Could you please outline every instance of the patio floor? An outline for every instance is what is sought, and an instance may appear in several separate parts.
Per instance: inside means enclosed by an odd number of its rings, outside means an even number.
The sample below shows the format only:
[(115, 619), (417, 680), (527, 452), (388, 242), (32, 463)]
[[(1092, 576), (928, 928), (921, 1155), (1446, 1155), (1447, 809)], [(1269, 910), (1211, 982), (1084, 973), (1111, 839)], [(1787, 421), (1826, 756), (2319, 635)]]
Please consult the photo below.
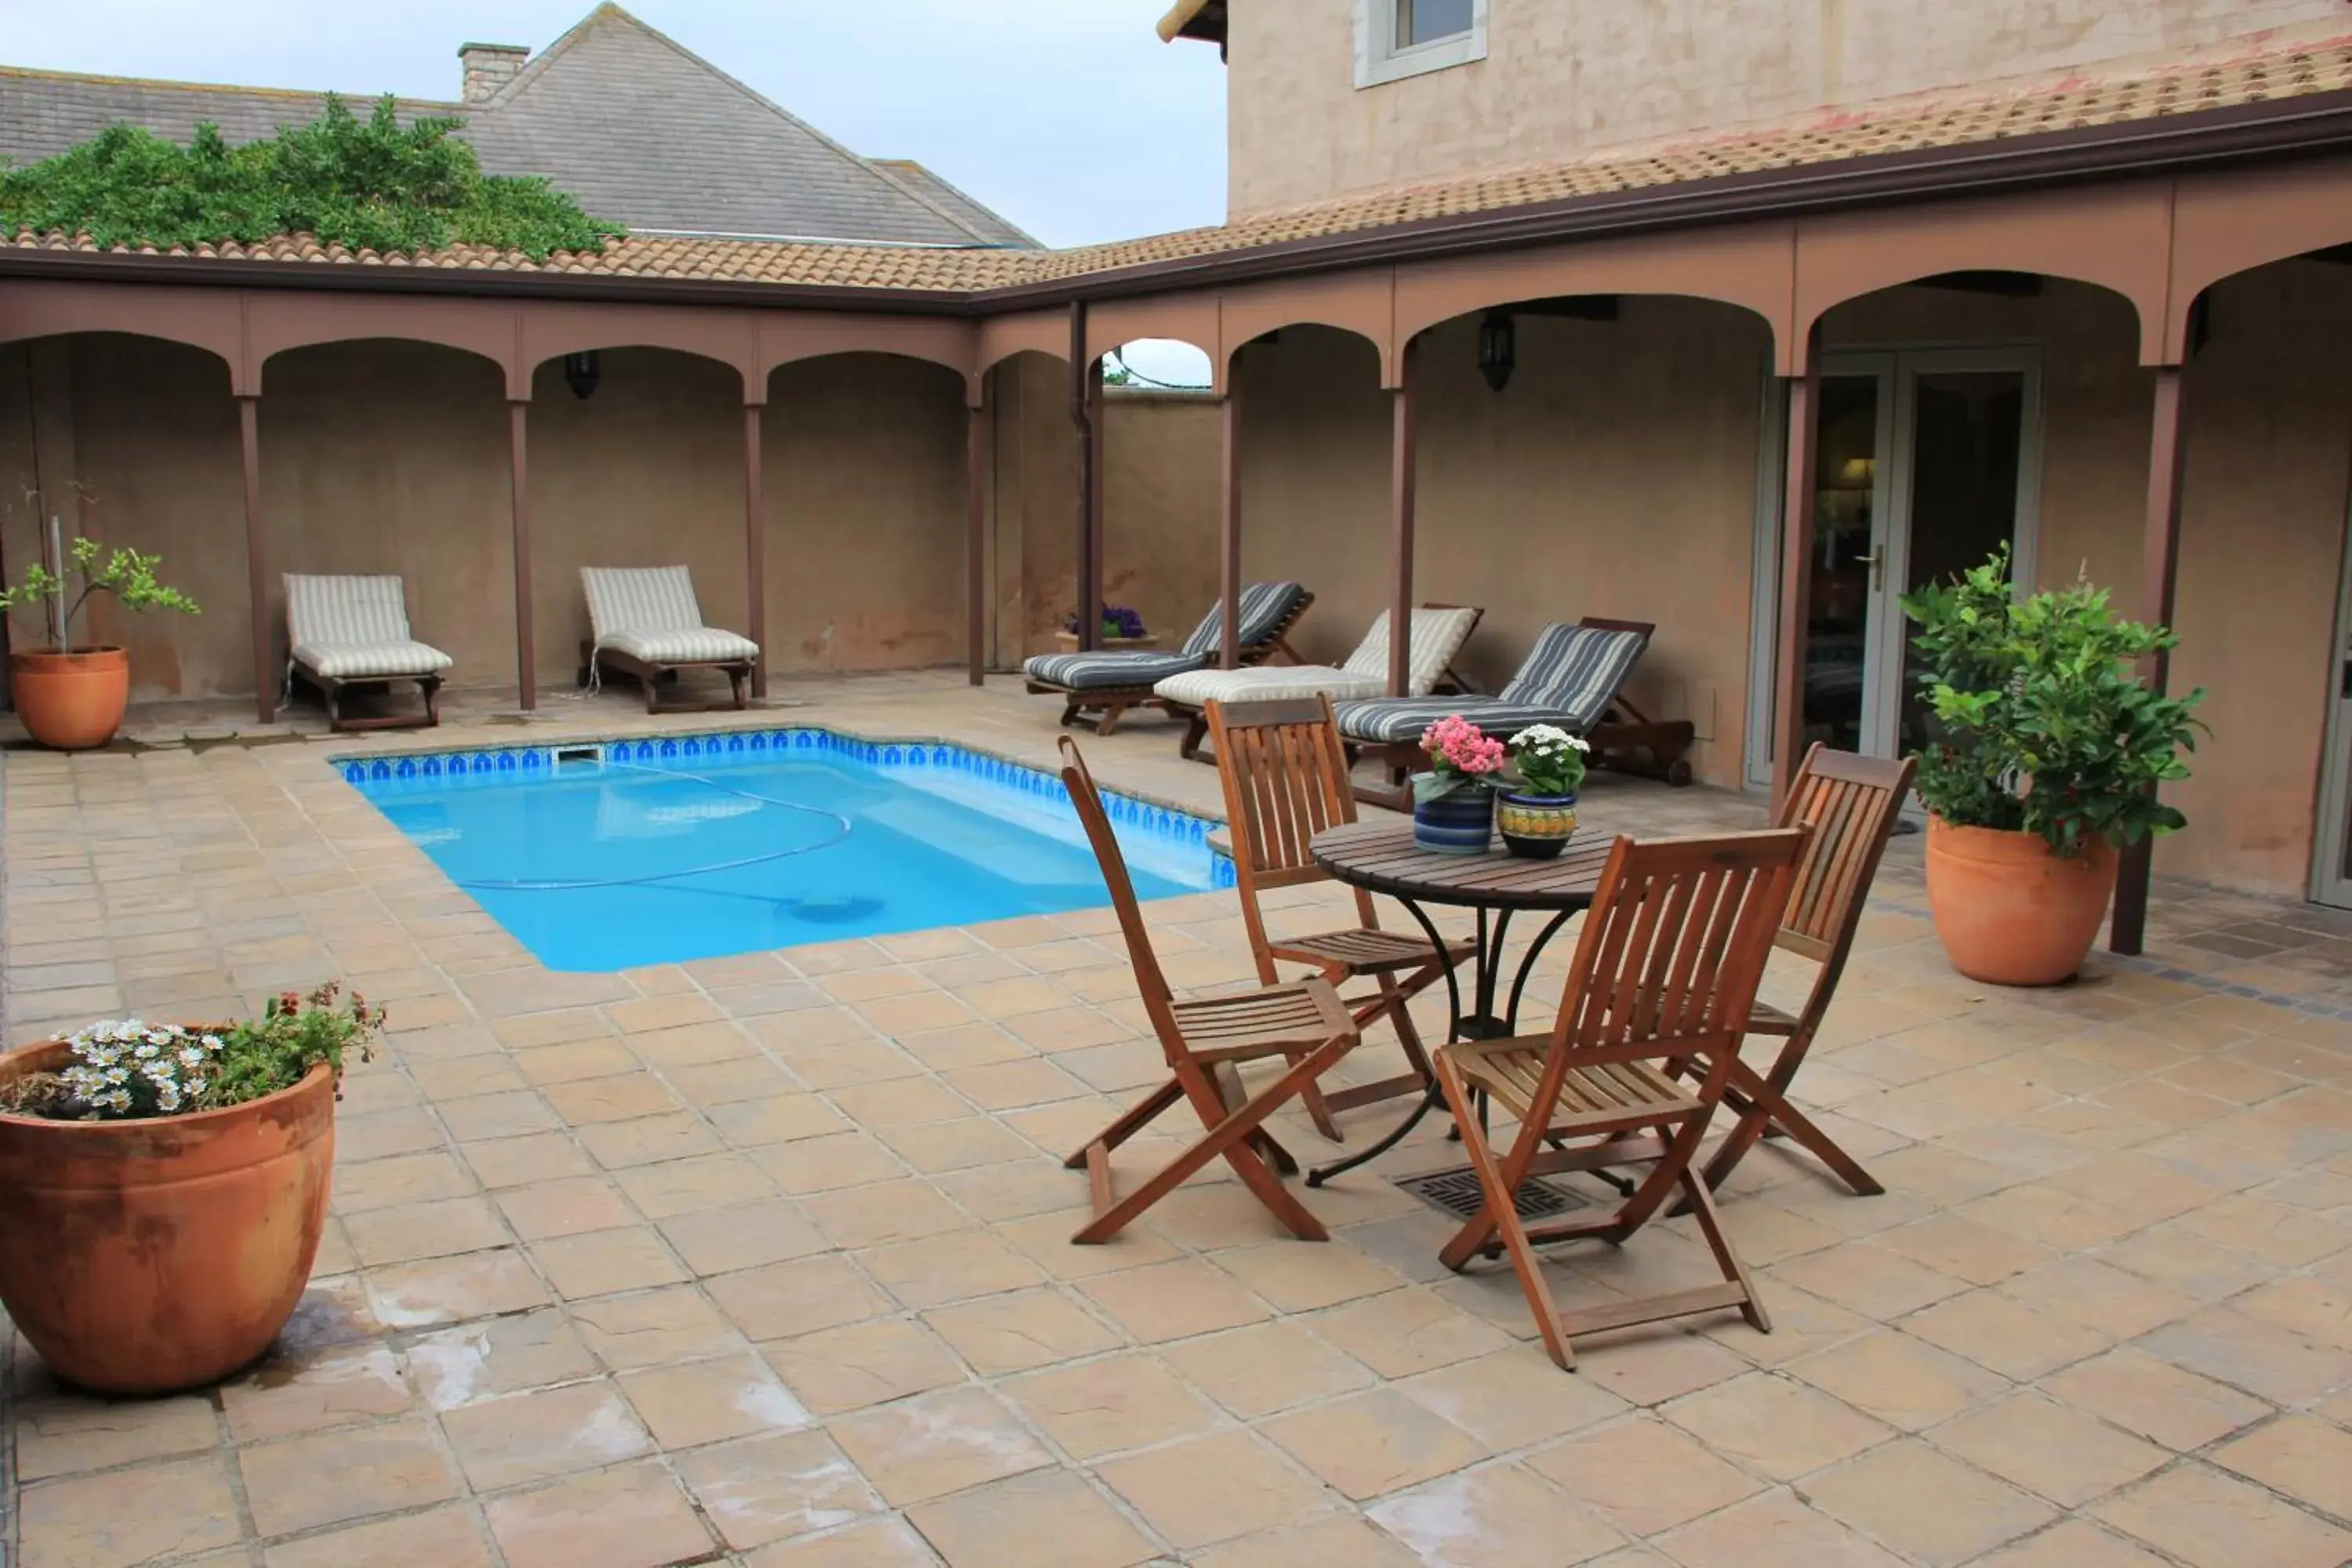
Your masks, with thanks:
[[(20, 1340), (7, 1363), (9, 1563), (28, 1568), (198, 1563), (245, 1568), (637, 1568), (719, 1562), (757, 1568), (1117, 1568), (1132, 1563), (1822, 1568), (1906, 1563), (2013, 1568), (2335, 1568), (2352, 1557), (2352, 919), (2299, 906), (2160, 886), (2151, 955), (2046, 993), (1998, 993), (1952, 974), (1921, 917), (1916, 837), (1897, 840), (1825, 1037), (1797, 1091), (1890, 1189), (1860, 1200), (1770, 1148), (1743, 1165), (1724, 1208), (1778, 1327), (1760, 1336), (1734, 1317), (1591, 1341), (1575, 1376), (1545, 1361), (1507, 1268), (1448, 1275), (1434, 1256), (1453, 1225), (1384, 1178), (1459, 1163), (1435, 1129), (1305, 1200), (1334, 1227), (1329, 1245), (1294, 1242), (1222, 1171), (1193, 1182), (1108, 1247), (1068, 1246), (1086, 1184), (1057, 1158), (1119, 1110), (1159, 1065), (1107, 910), (594, 976), (547, 973), (324, 765), (333, 752), (513, 742), (514, 723), (462, 694), (430, 734), (224, 742), (234, 718), (185, 710), (140, 716), (144, 752), (5, 754), (5, 1024), (13, 1044), (101, 1015), (210, 1016), (336, 973), (392, 1006), (390, 1049), (347, 1079), (333, 1215), (310, 1294), (274, 1359), (210, 1394), (111, 1405), (59, 1390)], [(771, 720), (952, 739), (1045, 763), (1056, 734), (1047, 700), (928, 674), (782, 684)], [(1571, 1299), (1708, 1279), (1703, 1247), (1674, 1223), (1551, 1265)], [(1171, 980), (1206, 989), (1254, 974), (1230, 891), (1150, 906)], [(1753, 801), (1601, 778), (1587, 793), (1588, 832), (1754, 825)], [(1105, 781), (1213, 810), (1214, 773), (1174, 759), (1174, 730), (1150, 717), (1086, 748)], [(549, 701), (530, 738), (725, 727), (738, 716), (648, 718), (615, 693)], [(1284, 900), (1286, 926), (1329, 924), (1345, 894), (1324, 888)], [(1394, 1044), (1376, 1033), (1349, 1072), (1394, 1071)], [(1393, 1107), (1347, 1117), (1351, 1141), (1391, 1125)], [(1280, 1135), (1309, 1157), (1328, 1146), (1295, 1119)], [(1561, 952), (1529, 995), (1557, 997)]]

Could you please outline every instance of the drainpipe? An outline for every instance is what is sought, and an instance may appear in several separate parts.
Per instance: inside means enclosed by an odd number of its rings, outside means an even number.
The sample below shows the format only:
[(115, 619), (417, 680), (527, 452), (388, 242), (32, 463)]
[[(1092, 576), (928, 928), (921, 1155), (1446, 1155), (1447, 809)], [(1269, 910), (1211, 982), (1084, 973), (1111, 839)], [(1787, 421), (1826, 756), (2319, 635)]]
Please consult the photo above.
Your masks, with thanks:
[(1077, 434), (1076, 577), (1077, 647), (1089, 651), (1098, 647), (1101, 620), (1100, 417), (1101, 414), (1100, 372), (1087, 352), (1087, 306), (1077, 299), (1070, 303), (1070, 412)]

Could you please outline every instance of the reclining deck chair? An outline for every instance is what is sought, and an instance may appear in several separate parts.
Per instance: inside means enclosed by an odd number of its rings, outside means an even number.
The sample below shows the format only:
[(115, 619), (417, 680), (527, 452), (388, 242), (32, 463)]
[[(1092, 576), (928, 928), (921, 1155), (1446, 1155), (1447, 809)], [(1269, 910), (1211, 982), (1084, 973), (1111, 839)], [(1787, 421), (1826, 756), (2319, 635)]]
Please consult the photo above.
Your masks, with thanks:
[[(1062, 776), (1111, 895), (1139, 993), (1171, 1071), (1169, 1079), (1064, 1162), (1087, 1173), (1094, 1215), (1071, 1238), (1080, 1244), (1103, 1243), (1214, 1158), (1221, 1157), (1287, 1229), (1304, 1240), (1328, 1239), (1323, 1225), (1283, 1185), (1279, 1175), (1296, 1173), (1296, 1161), (1262, 1127), (1269, 1114), (1305, 1090), (1358, 1041), (1358, 1026), (1330, 985), (1318, 977), (1243, 994), (1176, 1000), (1160, 968), (1119, 848), (1094, 782), (1073, 738), (1064, 736)], [(1114, 1190), (1110, 1153), (1181, 1100), (1189, 1102), (1205, 1131), (1173, 1161), (1122, 1199)], [(1286, 1070), (1253, 1096), (1245, 1095), (1234, 1071), (1240, 1064), (1274, 1059), (1286, 1061)]]
[[(1213, 665), (1219, 657), (1223, 626), (1223, 604), (1214, 605), (1177, 652), (1126, 651), (1081, 651), (1034, 656), (1023, 667), (1029, 692), (1058, 695), (1066, 700), (1060, 723), (1070, 726), (1087, 713), (1100, 712), (1097, 734), (1108, 736), (1129, 708), (1160, 705), (1153, 688), (1161, 679)], [(1251, 584), (1241, 593), (1237, 615), (1239, 656), (1243, 666), (1261, 665), (1278, 651), (1297, 664), (1297, 656), (1286, 641), (1287, 635), (1312, 603), (1314, 595), (1295, 581)]]
[[(1729, 1084), (1769, 953), (1790, 898), (1808, 830), (1788, 828), (1711, 837), (1614, 842), (1580, 933), (1559, 1009), (1549, 1036), (1453, 1042), (1439, 1047), (1434, 1067), (1482, 1190), (1482, 1209), (1441, 1251), (1441, 1261), (1458, 1271), (1481, 1254), (1507, 1253), (1551, 1357), (1572, 1370), (1574, 1336), (1736, 1307), (1761, 1332), (1770, 1321), (1692, 1163)], [(1554, 1303), (1535, 1247), (1585, 1237), (1622, 1244), (1679, 1191), (1723, 1276), (1719, 1283), (1562, 1312)], [(1612, 1212), (1531, 1226), (1518, 1215), (1517, 1197), (1531, 1176), (1648, 1164)], [(1518, 1124), (1499, 1159), (1473, 1095), (1485, 1096)]]
[(1716, 1189), (1762, 1137), (1783, 1137), (1811, 1152), (1858, 1195), (1878, 1195), (1885, 1188), (1829, 1135), (1790, 1104), (1786, 1096), (1827, 1013), (1855, 937), (1872, 882), (1908, 790), (1916, 758), (1896, 762), (1830, 750), (1816, 742), (1808, 752), (1778, 815), (1778, 826), (1804, 826), (1811, 831), (1776, 946), (1818, 964), (1811, 988), (1798, 1014), (1759, 1002), (1748, 1025), (1750, 1036), (1780, 1038), (1782, 1045), (1771, 1067), (1761, 1075), (1742, 1061), (1734, 1067), (1725, 1101), (1739, 1117), (1704, 1168), (1706, 1185)]
[(759, 645), (740, 635), (705, 624), (693, 586), (689, 567), (678, 565), (649, 568), (581, 568), (581, 574), (592, 626), (592, 638), (583, 645), (579, 684), (590, 687), (606, 666), (635, 677), (641, 683), (647, 712), (706, 710), (708, 703), (661, 703), (658, 684), (688, 668), (716, 668), (730, 678), (734, 709), (746, 707), (745, 684), (761, 654)]
[[(1380, 697), (1386, 691), (1391, 651), (1390, 612), (1382, 610), (1356, 650), (1340, 666), (1293, 665), (1227, 669), (1205, 668), (1166, 678), (1154, 686), (1155, 693), (1170, 714), (1189, 720), (1179, 753), (1189, 761), (1213, 762), (1199, 752), (1208, 731), (1207, 704), (1328, 698), (1334, 701)], [(1479, 608), (1425, 604), (1412, 613), (1409, 625), (1409, 695), (1470, 689), (1466, 681), (1452, 668), (1453, 661), (1484, 614)]]
[(1589, 740), (1595, 763), (1686, 784), (1691, 775), (1685, 755), (1695, 737), (1689, 721), (1651, 721), (1624, 698), (1621, 689), (1655, 631), (1652, 624), (1588, 616), (1577, 624), (1556, 623), (1546, 627), (1511, 680), (1493, 698), (1426, 697), (1346, 701), (1334, 707), (1339, 731), (1353, 757), (1374, 757), (1390, 774), (1387, 790), (1359, 788), (1359, 798), (1402, 810), (1411, 804), (1404, 775), (1423, 763), (1421, 737), (1432, 722), (1458, 713), (1502, 740), (1532, 724), (1549, 723)]
[[(403, 579), (397, 575), (312, 575), (283, 574), (289, 645), (288, 695), (298, 678), (319, 690), (328, 709), (331, 728), (337, 731), (437, 726), (437, 693), (444, 671), (455, 662), (446, 653), (415, 639), (410, 630)], [(410, 679), (417, 683), (424, 706), (422, 716), (400, 714), (352, 718), (344, 713), (343, 698), (350, 689), (375, 689)]]
[(1384, 1018), (1394, 1027), (1410, 1072), (1328, 1093), (1309, 1085), (1303, 1101), (1318, 1131), (1338, 1142), (1334, 1113), (1401, 1095), (1427, 1093), (1432, 1081), (1429, 1059), (1409, 1008), (1412, 999), (1475, 952), (1476, 944), (1465, 938), (1437, 947), (1424, 934), (1381, 930), (1369, 892), (1354, 890), (1355, 928), (1289, 937), (1269, 937), (1260, 902), (1260, 893), (1328, 879), (1308, 848), (1317, 832), (1357, 820), (1347, 761), (1325, 696), (1208, 705), (1206, 719), (1214, 737), (1242, 911), (1262, 983), (1279, 984), (1278, 963), (1310, 965), (1334, 986), (1368, 979), (1374, 988), (1346, 1001), (1360, 1031)]

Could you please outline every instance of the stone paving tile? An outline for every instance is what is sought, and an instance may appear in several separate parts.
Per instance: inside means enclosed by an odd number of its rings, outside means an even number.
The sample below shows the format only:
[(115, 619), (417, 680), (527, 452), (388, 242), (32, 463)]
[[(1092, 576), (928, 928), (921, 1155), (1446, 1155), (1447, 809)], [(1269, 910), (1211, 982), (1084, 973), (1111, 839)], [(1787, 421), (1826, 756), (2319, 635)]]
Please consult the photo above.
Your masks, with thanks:
[[(1759, 1149), (1725, 1190), (1725, 1223), (1758, 1273), (1777, 1332), (1727, 1319), (1591, 1339), (1572, 1376), (1545, 1361), (1507, 1268), (1447, 1274), (1433, 1255), (1453, 1226), (1381, 1178), (1459, 1162), (1433, 1125), (1372, 1168), (1304, 1196), (1335, 1232), (1324, 1247), (1291, 1241), (1222, 1167), (1203, 1172), (1107, 1247), (1073, 1247), (1086, 1184), (1058, 1163), (1163, 1070), (1105, 910), (588, 975), (547, 973), (322, 764), (352, 742), (299, 739), (288, 744), (0, 758), (9, 1039), (106, 1009), (228, 1011), (274, 986), (340, 971), (394, 1008), (389, 1048), (346, 1083), (332, 1217), (310, 1293), (273, 1355), (212, 1394), (111, 1404), (58, 1388), (21, 1346), (5, 1393), (16, 1458), (8, 1488), (24, 1568), (157, 1563), (268, 1568), (629, 1568), (719, 1561), (752, 1568), (1518, 1563), (1748, 1568), (2075, 1568), (2336, 1563), (2352, 1550), (2352, 921), (2179, 884), (2160, 887), (2150, 944), (2187, 982), (2099, 957), (2075, 987), (1996, 994), (1949, 974), (1925, 920), (1916, 837), (1895, 840), (1838, 1003), (1797, 1091), (1890, 1188), (1855, 1200), (1782, 1148)], [(1054, 759), (1051, 705), (929, 675), (782, 683), (798, 721), (955, 737), (1041, 763)], [(1564, 1300), (1682, 1284), (1698, 1251), (1686, 1219), (1546, 1264)], [(1232, 893), (1155, 903), (1155, 938), (1180, 988), (1254, 978)], [(1659, 834), (1754, 823), (1752, 802), (1596, 776), (1591, 816)], [(1165, 728), (1143, 721), (1087, 751), (1116, 783), (1215, 812), (1214, 773), (1179, 761)], [(539, 735), (723, 727), (740, 717), (644, 716), (601, 698), (533, 722)], [(443, 731), (380, 742), (395, 750), (515, 741), (462, 691)], [(1343, 921), (1345, 895), (1307, 886), (1268, 899), (1278, 931)], [(1565, 970), (1565, 950), (1538, 964), (1528, 1016), (1539, 1028)], [(1175, 1148), (1174, 1121), (1122, 1150), (1124, 1178)], [(1395, 1070), (1382, 1035), (1337, 1080)], [(1400, 1105), (1349, 1112), (1350, 1138), (1385, 1127)], [(1276, 1132), (1303, 1156), (1322, 1142), (1288, 1113)], [(1778, 962), (1767, 994), (1801, 996), (1801, 972)], [(1424, 996), (1415, 1017), (1442, 1032), (1443, 996)]]

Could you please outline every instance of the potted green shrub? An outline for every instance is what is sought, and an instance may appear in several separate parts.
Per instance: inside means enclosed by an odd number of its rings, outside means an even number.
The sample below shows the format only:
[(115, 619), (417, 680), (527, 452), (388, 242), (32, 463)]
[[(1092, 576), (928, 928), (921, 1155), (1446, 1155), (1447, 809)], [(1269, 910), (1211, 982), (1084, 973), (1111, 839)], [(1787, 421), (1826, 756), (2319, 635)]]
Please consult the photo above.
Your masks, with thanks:
[(2176, 699), (2158, 694), (2136, 675), (2136, 662), (2177, 644), (2168, 630), (2118, 618), (2105, 591), (2085, 582), (2019, 598), (2011, 588), (2006, 548), (1954, 581), (1931, 584), (1902, 600), (1924, 662), (1918, 678), (1937, 732), (1920, 752), (1916, 788), (1929, 815), (1925, 868), (1935, 926), (1956, 969), (1975, 979), (2013, 985), (2053, 984), (2077, 973), (2095, 939), (2115, 882), (2117, 847), (2185, 826), (2180, 812), (2157, 799), (2157, 786), (2187, 778), (2201, 689)]
[(384, 1013), (331, 985), (271, 998), (261, 1018), (224, 1025), (159, 1025), (134, 1019), (97, 1023), (68, 1037), (0, 1057), (0, 1304), (58, 1377), (94, 1391), (146, 1394), (199, 1386), (231, 1373), (261, 1354), (286, 1322), (306, 1287), (322, 1229), (330, 1189), (337, 1086), (347, 1056), (368, 1059)]
[[(93, 595), (108, 594), (130, 610), (197, 614), (200, 607), (191, 599), (155, 578), (162, 557), (119, 547), (107, 553), (95, 540), (77, 536), (68, 549), (62, 573), (37, 561), (27, 567), (22, 583), (0, 591), (0, 613), (31, 603), (47, 602), (50, 647), (10, 653), (11, 692), (20, 719), (36, 742), (55, 749), (86, 749), (104, 745), (120, 728), (129, 699), (128, 651), (119, 646), (76, 646), (73, 628)], [(77, 579), (80, 585), (68, 600), (69, 581)]]

